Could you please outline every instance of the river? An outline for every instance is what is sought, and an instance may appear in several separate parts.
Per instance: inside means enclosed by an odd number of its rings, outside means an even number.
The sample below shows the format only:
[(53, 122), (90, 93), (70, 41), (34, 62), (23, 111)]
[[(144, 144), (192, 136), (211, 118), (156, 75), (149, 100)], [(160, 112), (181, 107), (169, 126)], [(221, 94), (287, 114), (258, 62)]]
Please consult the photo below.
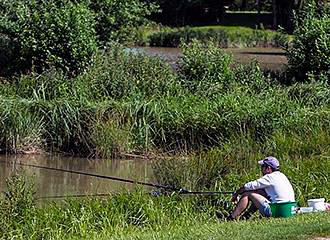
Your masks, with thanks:
[(45, 198), (63, 196), (102, 194), (106, 194), (112, 192), (117, 192), (125, 190), (132, 190), (136, 184), (127, 183), (78, 174), (60, 171), (23, 166), (15, 163), (43, 166), (51, 168), (56, 168), (89, 173), (99, 175), (110, 176), (137, 181), (148, 182), (152, 182), (152, 168), (149, 160), (139, 159), (92, 159), (46, 155), (30, 155), (8, 156), (2, 155), (0, 158), (0, 189), (2, 193), (5, 189), (6, 184), (5, 179), (16, 171), (24, 171), (29, 176), (33, 176), (37, 198)]
[[(278, 48), (225, 48), (224, 51), (232, 54), (235, 61), (242, 64), (250, 62), (254, 59), (259, 60), (260, 65), (263, 69), (267, 69), (271, 70), (278, 71), (284, 70), (287, 63), (287, 59), (285, 55), (285, 50)], [(136, 47), (134, 48), (128, 48), (127, 51), (140, 53), (145, 54), (149, 56), (157, 56), (165, 60), (173, 66), (176, 66), (177, 61), (182, 54), (179, 48), (174, 48), (152, 47)]]

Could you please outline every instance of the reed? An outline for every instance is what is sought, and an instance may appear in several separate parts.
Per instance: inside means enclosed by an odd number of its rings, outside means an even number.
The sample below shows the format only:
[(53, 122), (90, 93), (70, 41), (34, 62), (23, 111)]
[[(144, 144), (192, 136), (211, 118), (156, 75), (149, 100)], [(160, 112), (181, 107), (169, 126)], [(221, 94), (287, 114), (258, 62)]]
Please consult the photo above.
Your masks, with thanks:
[(61, 151), (84, 155), (107, 156), (133, 151), (143, 153), (156, 150), (164, 151), (187, 152), (202, 149), (211, 149), (234, 139), (247, 138), (259, 143), (276, 135), (291, 133), (300, 136), (329, 127), (329, 93), (328, 83), (322, 82), (299, 83), (286, 86), (280, 78), (263, 72), (256, 61), (246, 66), (233, 64), (232, 58), (212, 44), (206, 45), (196, 41), (191, 44), (182, 46), (184, 55), (175, 71), (160, 59), (125, 52), (121, 47), (115, 45), (105, 53), (99, 55), (96, 64), (87, 71), (74, 78), (70, 78), (61, 71), (51, 70), (38, 75), (34, 73), (11, 79), (1, 84), (1, 148), (8, 152), (20, 152), (20, 149), (40, 149), (48, 151)]

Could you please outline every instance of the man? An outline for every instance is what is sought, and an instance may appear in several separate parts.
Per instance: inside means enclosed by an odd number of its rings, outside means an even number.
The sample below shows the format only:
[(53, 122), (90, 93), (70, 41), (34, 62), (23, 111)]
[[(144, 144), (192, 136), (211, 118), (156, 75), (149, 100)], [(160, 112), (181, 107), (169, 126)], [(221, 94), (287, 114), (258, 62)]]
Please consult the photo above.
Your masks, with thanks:
[(232, 196), (232, 201), (236, 203), (239, 198), (239, 200), (234, 210), (228, 218), (227, 216), (227, 220), (236, 220), (247, 208), (251, 201), (251, 206), (242, 216), (243, 219), (248, 219), (255, 211), (259, 210), (260, 214), (265, 217), (271, 217), (271, 211), (269, 203), (288, 202), (294, 202), (295, 200), (294, 192), (291, 184), (287, 177), (282, 173), (279, 170), (280, 165), (278, 160), (274, 157), (270, 156), (262, 160), (257, 162), (261, 165), (261, 169), (263, 176), (257, 180), (249, 182), (244, 185), (235, 192)]

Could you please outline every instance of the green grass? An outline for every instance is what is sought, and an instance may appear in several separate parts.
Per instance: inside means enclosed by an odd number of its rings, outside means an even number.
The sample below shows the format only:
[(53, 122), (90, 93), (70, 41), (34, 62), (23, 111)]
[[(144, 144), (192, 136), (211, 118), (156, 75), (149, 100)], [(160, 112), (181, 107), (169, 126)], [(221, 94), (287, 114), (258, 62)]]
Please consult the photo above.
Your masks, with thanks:
[(115, 237), (109, 239), (174, 239), (196, 240), (219, 239), (242, 239), (251, 240), (274, 239), (278, 240), (283, 239), (297, 240), (310, 239), (314, 237), (326, 236), (330, 237), (330, 213), (325, 213), (321, 214), (302, 215), (291, 218), (283, 219), (266, 219), (253, 221), (231, 222), (218, 223), (218, 222), (211, 221), (196, 223), (191, 226), (173, 227), (169, 228), (165, 227), (160, 231), (147, 231), (140, 233), (126, 234), (128, 235)]
[(266, 239), (270, 238), (277, 239), (307, 239), (314, 236), (330, 236), (330, 212), (299, 215), (291, 218), (281, 219), (260, 219), (257, 213), (250, 221), (227, 222), (219, 220), (215, 217), (215, 210), (221, 210), (225, 215), (232, 210), (233, 205), (228, 202), (230, 195), (212, 196), (188, 196), (173, 194), (155, 197), (139, 189), (132, 192), (123, 192), (119, 194), (111, 194), (107, 197), (103, 198), (69, 199), (59, 202), (53, 202), (38, 205), (34, 197), (33, 184), (25, 175), (15, 175), (7, 180), (7, 189), (0, 201), (0, 231), (1, 239)]
[(285, 47), (289, 42), (290, 36), (284, 33), (261, 29), (256, 29), (239, 26), (203, 26), (199, 27), (189, 27), (169, 29), (160, 30), (148, 35), (150, 46), (165, 47), (178, 47), (182, 43), (190, 43), (194, 39), (205, 42), (206, 43), (211, 41), (217, 43), (221, 48), (236, 47)]
[[(251, 31), (256, 30), (248, 27), (238, 26), (200, 26), (198, 27), (192, 27), (192, 29), (201, 30), (218, 30), (235, 31)], [(267, 30), (263, 30), (269, 32), (273, 32), (275, 31)]]

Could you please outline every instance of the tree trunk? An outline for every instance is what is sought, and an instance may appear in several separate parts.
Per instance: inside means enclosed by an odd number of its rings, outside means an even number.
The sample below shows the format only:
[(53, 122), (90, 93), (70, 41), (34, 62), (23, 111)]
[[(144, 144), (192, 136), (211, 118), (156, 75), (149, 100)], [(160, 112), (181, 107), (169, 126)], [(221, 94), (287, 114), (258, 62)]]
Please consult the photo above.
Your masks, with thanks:
[(277, 29), (278, 21), (278, 14), (277, 9), (278, 11), (277, 6), (277, 0), (273, 0), (272, 2), (273, 16), (273, 29)]
[(247, 5), (247, 0), (242, 0), (241, 10), (244, 10), (245, 12)]

